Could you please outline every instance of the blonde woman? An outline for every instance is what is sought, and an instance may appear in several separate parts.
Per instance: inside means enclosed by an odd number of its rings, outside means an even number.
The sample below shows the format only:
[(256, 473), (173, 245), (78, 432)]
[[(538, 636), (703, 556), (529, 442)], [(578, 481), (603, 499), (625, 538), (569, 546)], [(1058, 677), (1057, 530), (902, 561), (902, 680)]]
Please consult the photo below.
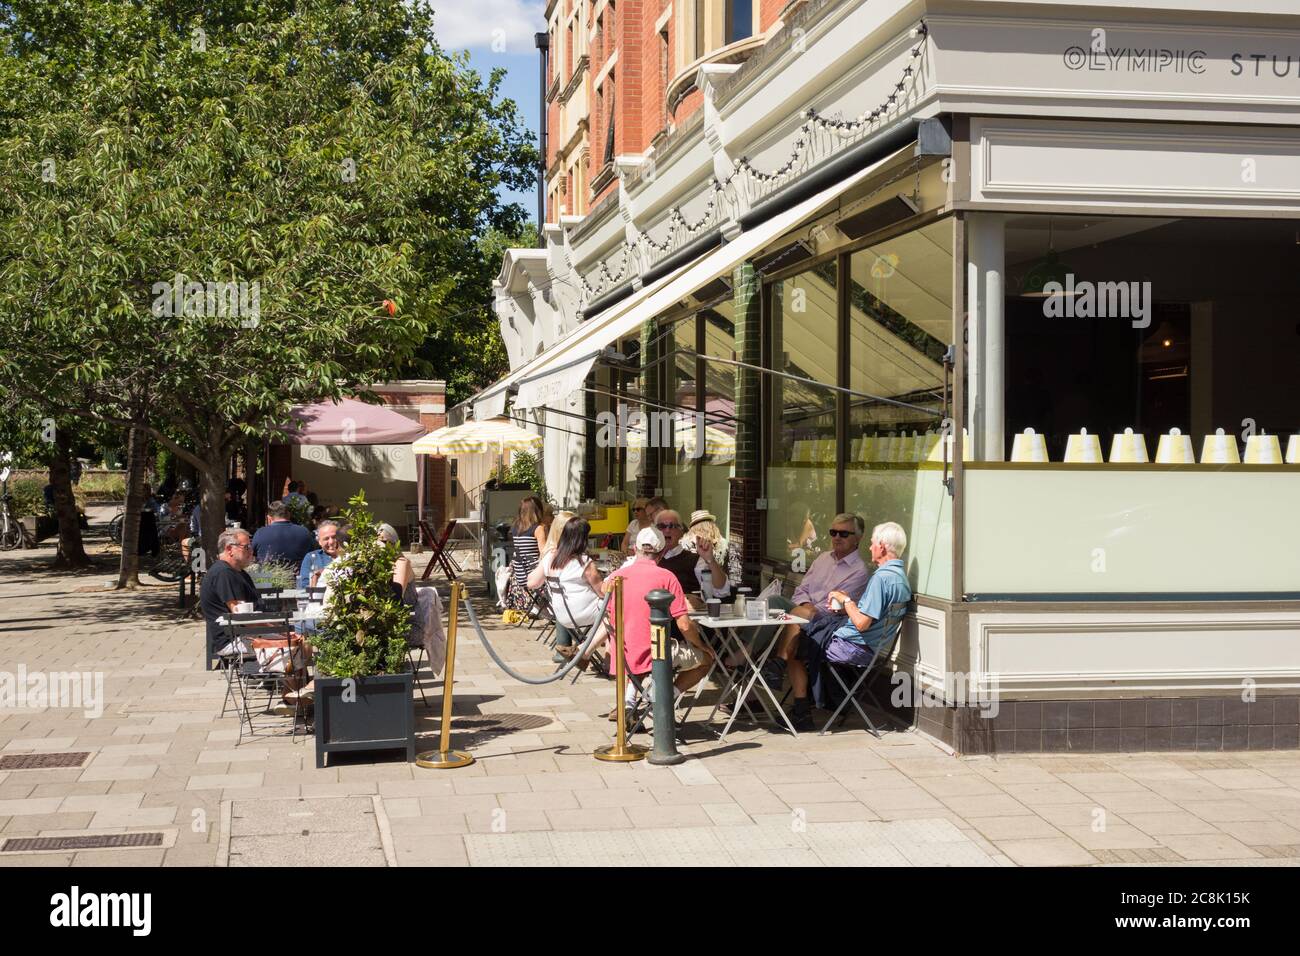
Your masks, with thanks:
[[(681, 539), (682, 548), (699, 556), (695, 569), (702, 593), (706, 595), (711, 591), (715, 597), (726, 597), (741, 579), (741, 569), (739, 556), (730, 550), (714, 515), (706, 510), (698, 510), (693, 512), (688, 523), (688, 529)], [(712, 567), (714, 562), (725, 570), (726, 580), (720, 587), (713, 584)]]

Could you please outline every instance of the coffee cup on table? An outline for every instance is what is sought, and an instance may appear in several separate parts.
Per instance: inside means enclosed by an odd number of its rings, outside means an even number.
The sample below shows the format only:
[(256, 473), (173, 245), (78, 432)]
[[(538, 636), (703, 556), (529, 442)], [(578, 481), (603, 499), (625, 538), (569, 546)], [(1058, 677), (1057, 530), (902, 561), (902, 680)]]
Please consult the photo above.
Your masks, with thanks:
[(706, 603), (707, 611), (709, 616), (715, 618), (720, 617), (722, 612), (722, 605), (721, 601), (715, 598), (710, 598)]

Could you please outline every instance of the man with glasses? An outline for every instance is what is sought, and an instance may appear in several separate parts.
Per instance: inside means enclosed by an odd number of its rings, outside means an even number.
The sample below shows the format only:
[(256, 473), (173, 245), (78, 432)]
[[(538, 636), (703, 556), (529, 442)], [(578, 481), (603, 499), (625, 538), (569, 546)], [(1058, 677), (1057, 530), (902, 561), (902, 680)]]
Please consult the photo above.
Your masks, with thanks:
[(218, 556), (205, 573), (200, 587), (200, 606), (206, 623), (210, 646), (217, 647), (221, 628), (217, 623), (218, 618), (234, 611), (240, 602), (256, 602), (258, 595), (257, 588), (245, 569), (255, 561), (249, 531), (236, 528), (224, 531), (217, 540)]
[[(858, 549), (866, 526), (864, 520), (855, 513), (841, 513), (834, 518), (828, 532), (832, 548), (815, 559), (792, 596), (791, 614), (811, 621), (828, 615), (844, 622), (846, 613), (842, 605), (838, 609), (829, 603), (831, 591), (845, 592), (855, 602), (865, 591), (870, 574)], [(791, 624), (786, 626), (765, 670), (765, 679), (776, 689), (784, 679), (785, 666), (793, 658), (802, 627)]]
[(660, 567), (671, 572), (677, 579), (683, 591), (688, 594), (700, 588), (700, 581), (696, 573), (697, 562), (703, 558), (707, 563), (713, 588), (721, 591), (727, 583), (726, 571), (717, 560), (711, 549), (697, 553), (686, 549), (680, 543), (686, 529), (678, 513), (669, 508), (657, 512), (654, 526), (663, 536), (665, 544), (657, 562)]
[(791, 718), (794, 729), (800, 732), (815, 729), (811, 713), (812, 703), (826, 710), (824, 675), (824, 663), (864, 666), (870, 665), (876, 651), (888, 637), (886, 613), (891, 606), (911, 602), (912, 592), (902, 559), (907, 543), (905, 530), (896, 522), (886, 522), (874, 527), (870, 541), (870, 555), (877, 568), (858, 601), (843, 589), (831, 589), (827, 596), (830, 608), (840, 605), (847, 613), (845, 617), (826, 615), (813, 620), (798, 636), (796, 653), (781, 656), (788, 666), (794, 702)]

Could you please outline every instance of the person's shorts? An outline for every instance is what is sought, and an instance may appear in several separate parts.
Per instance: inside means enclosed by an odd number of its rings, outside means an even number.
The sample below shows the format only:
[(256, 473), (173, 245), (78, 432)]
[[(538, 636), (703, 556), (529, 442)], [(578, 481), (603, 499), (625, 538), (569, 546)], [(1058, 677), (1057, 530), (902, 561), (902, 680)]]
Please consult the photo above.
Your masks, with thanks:
[(835, 636), (835, 631), (844, 625), (846, 619), (837, 615), (826, 614), (815, 618), (801, 629), (796, 655), (800, 660), (819, 659), (837, 663), (865, 666), (871, 662), (875, 652), (870, 648)]
[(672, 641), (672, 658), (674, 670), (679, 671), (689, 670), (705, 664), (707, 660), (705, 653), (685, 640)]

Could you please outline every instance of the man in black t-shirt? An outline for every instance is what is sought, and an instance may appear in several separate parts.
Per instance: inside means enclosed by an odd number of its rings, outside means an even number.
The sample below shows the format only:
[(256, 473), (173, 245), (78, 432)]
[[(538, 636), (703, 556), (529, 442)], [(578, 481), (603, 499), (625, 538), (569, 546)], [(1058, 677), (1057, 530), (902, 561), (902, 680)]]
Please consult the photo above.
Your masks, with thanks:
[(217, 623), (217, 618), (232, 612), (240, 602), (256, 602), (258, 594), (255, 584), (245, 570), (254, 560), (250, 536), (247, 530), (236, 528), (223, 531), (218, 540), (218, 556), (203, 577), (200, 593), (200, 604), (206, 623), (210, 646), (219, 650), (224, 641), (219, 640), (222, 628)]

